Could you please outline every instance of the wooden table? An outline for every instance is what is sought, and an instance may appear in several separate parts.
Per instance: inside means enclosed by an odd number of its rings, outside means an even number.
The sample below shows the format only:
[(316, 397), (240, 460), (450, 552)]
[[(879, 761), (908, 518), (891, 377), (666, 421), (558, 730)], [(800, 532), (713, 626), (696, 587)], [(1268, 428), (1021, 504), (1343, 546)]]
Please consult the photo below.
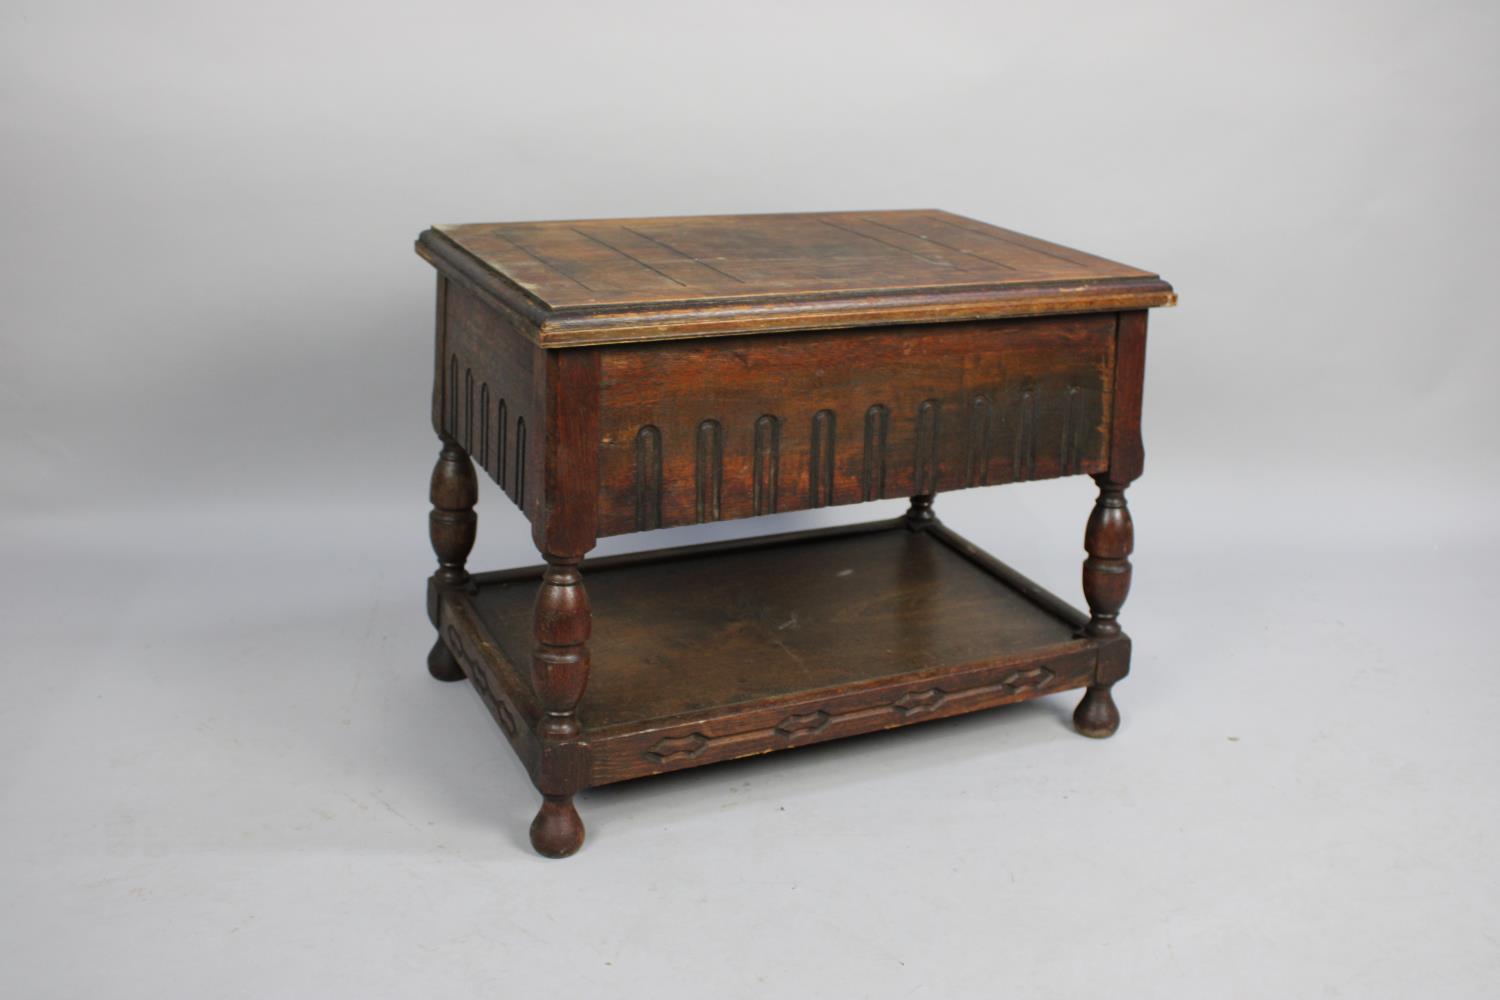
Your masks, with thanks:
[[(1131, 646), (1116, 620), (1129, 586), (1132, 526), (1123, 491), (1142, 471), (1140, 420), (1147, 308), (1174, 303), (1172, 288), (1153, 274), (945, 212), (927, 210), (436, 226), (421, 235), (416, 250), (438, 269), (433, 424), (443, 443), (431, 481), (430, 535), (440, 566), (428, 583), (428, 613), (439, 633), (428, 667), (438, 680), (470, 679), (544, 796), (530, 839), (542, 855), (568, 856), (585, 836), (572, 796), (588, 787), (925, 721), (1086, 686), (1074, 722), (1085, 736), (1110, 736), (1120, 721), (1109, 689), (1127, 673)], [(1090, 474), (1100, 491), (1085, 532), (1084, 615), (952, 532), (934, 517), (933, 496), (943, 490)], [(889, 521), (588, 561), (583, 557), (605, 536), (887, 498), (910, 497), (908, 514)], [(474, 458), (529, 520), (545, 566), (478, 575), (465, 568), (476, 534)]]

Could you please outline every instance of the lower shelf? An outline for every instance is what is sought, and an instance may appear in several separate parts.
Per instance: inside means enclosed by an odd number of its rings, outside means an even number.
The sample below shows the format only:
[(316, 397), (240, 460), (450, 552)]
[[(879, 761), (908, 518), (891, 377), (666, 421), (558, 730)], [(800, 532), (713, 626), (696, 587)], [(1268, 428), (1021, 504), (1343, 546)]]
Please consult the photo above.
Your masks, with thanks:
[[(583, 786), (601, 784), (961, 714), (1124, 676), (1130, 643), (1123, 635), (1102, 639), (1081, 636), (1084, 616), (938, 524), (914, 531), (899, 521), (584, 562), (583, 575), (593, 609), (590, 681), (577, 712), (584, 732), (573, 754)], [(476, 575), (469, 589), (440, 594), (440, 624), (444, 639), (533, 773), (539, 751), (533, 732), (539, 713), (529, 680), (533, 605), (540, 568)]]

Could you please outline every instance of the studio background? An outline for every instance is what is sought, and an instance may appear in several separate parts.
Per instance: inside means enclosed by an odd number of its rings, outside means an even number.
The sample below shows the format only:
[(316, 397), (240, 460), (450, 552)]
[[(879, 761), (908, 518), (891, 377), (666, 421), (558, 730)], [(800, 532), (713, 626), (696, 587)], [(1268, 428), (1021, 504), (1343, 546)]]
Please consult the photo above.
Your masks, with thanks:
[[(1497, 549), (1494, 299), (1500, 159), (1500, 7), (1490, 3), (1206, 3), (59, 4), (11, 1), (0, 14), (0, 656), (6, 687), (0, 713), (0, 992), (13, 996), (448, 996), (550, 990), (592, 996), (874, 996), (1078, 995), (1108, 987), (1128, 996), (1483, 996), (1500, 973), (1494, 725), (1500, 698), (1491, 634)], [(581, 795), (591, 842), (571, 861), (544, 863), (524, 843), (536, 793), (473, 693), (426, 677), (427, 476), (438, 449), (428, 422), (434, 277), (411, 243), (432, 222), (937, 206), (1161, 272), (1182, 304), (1152, 313), (1145, 402), (1146, 474), (1129, 492), (1137, 530), (1135, 587), (1121, 617), (1137, 646), (1118, 736), (1100, 744), (1070, 734), (1072, 697)], [(944, 520), (1075, 604), (1092, 483), (1082, 479), (939, 496)], [(597, 554), (896, 514), (890, 503), (602, 541)], [(523, 517), (483, 481), (475, 568), (535, 563)]]

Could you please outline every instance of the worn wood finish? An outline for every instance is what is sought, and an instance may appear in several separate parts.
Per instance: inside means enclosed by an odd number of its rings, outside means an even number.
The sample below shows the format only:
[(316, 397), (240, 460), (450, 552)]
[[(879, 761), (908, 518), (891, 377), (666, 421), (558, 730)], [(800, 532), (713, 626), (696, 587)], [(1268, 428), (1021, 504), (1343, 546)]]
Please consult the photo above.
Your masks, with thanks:
[[(1129, 585), (1133, 531), (1124, 491), (1140, 473), (1146, 308), (1174, 300), (1156, 275), (943, 212), (915, 211), (438, 227), (422, 235), (418, 251), (439, 268), (431, 422), (444, 443), (432, 478), (430, 534), (440, 565), (429, 581), (429, 613), (439, 633), (428, 667), (441, 680), (469, 679), (543, 795), (530, 835), (537, 852), (557, 858), (577, 851), (585, 836), (573, 795), (596, 785), (936, 719), (1079, 687), (1087, 689), (1074, 717), (1080, 733), (1107, 737), (1120, 725), (1111, 687), (1129, 672), (1130, 644), (1118, 622)], [(938, 492), (1073, 474), (1093, 475), (1100, 492), (1085, 532), (1084, 594), (1090, 611), (1080, 612), (949, 530), (933, 511)], [(589, 560), (599, 536), (906, 496), (908, 512), (895, 521)], [(477, 486), (471, 455), (529, 520), (542, 567), (470, 576)]]
[(599, 536), (642, 530), (1104, 470), (1107, 466), (1116, 326), (1113, 314), (773, 336), (735, 341), (697, 341), (600, 348)]
[(590, 602), (575, 560), (547, 553), (548, 563), (531, 607), (531, 635), (530, 680), (542, 710), (535, 726), (542, 756), (537, 778), (545, 800), (531, 828), (531, 841), (538, 852), (554, 858), (573, 854), (582, 844), (585, 829), (572, 803), (572, 794), (582, 787), (584, 774), (583, 751), (578, 742), (582, 729), (575, 710), (588, 684), (590, 660), (588, 643), (592, 622)]
[[(906, 520), (740, 543), (718, 544), (591, 563), (587, 566), (594, 621), (593, 655), (609, 669), (596, 671), (577, 705), (578, 740), (587, 733), (588, 784), (595, 785), (823, 740), (925, 721), (1085, 685), (1093, 679), (1100, 650), (1117, 640), (1080, 635), (1077, 622), (1085, 619), (1010, 570), (976, 556), (977, 550), (947, 530), (907, 530)], [(487, 687), (514, 691), (524, 685), (531, 638), (532, 596), (546, 569), (479, 575), (474, 589), (444, 596), (463, 609), (455, 618), (480, 629)], [(548, 717), (535, 700), (501, 700), (511, 728), (546, 725)]]
[(467, 451), (513, 502), (535, 522), (541, 509), (544, 452), (537, 442), (547, 442), (542, 411), (549, 356), (517, 334), (514, 325), (465, 288), (450, 282), (440, 295), (442, 310), (438, 320), (438, 367), (434, 387), (434, 428)]
[[(477, 482), (469, 455), (450, 438), (444, 438), (439, 457), (431, 475), (429, 494), (432, 507), (429, 516), (429, 538), (440, 565), (428, 582), (428, 615), (434, 625), (439, 625), (438, 596), (441, 590), (466, 587), (471, 577), (466, 568), (466, 561), (476, 540), (477, 518), (474, 509), (477, 498)], [(438, 680), (460, 681), (465, 675), (450, 649), (444, 642), (440, 633), (428, 657), (429, 672)]]
[(1175, 302), (1171, 287), (1154, 274), (968, 218), (936, 210), (440, 225), (422, 234), (417, 251), (451, 278), (518, 318), (521, 331), (545, 348), (678, 338), (1146, 308)]
[[(1134, 527), (1125, 496), (1126, 487), (1143, 471), (1144, 455), (1140, 426), (1146, 344), (1146, 316), (1144, 312), (1121, 313), (1118, 322), (1116, 360), (1114, 367), (1109, 468), (1094, 477), (1100, 491), (1085, 530), (1086, 557), (1082, 575), (1083, 590), (1092, 615), (1084, 628), (1087, 634), (1101, 637), (1122, 636), (1118, 618), (1130, 588), (1132, 568), (1129, 558), (1134, 548)], [(1100, 739), (1114, 734), (1120, 723), (1120, 714), (1113, 699), (1112, 687), (1128, 670), (1130, 646), (1127, 641), (1101, 660), (1097, 675), (1074, 714), (1075, 726), (1081, 734)]]
[(1092, 614), (1086, 628), (1089, 634), (1102, 637), (1120, 634), (1118, 616), (1127, 596), (1131, 580), (1131, 565), (1129, 559), (1134, 544), (1133, 525), (1125, 498), (1123, 485), (1113, 481), (1107, 476), (1098, 476), (1100, 491), (1085, 531), (1085, 548), (1088, 554), (1083, 570), (1083, 590)]

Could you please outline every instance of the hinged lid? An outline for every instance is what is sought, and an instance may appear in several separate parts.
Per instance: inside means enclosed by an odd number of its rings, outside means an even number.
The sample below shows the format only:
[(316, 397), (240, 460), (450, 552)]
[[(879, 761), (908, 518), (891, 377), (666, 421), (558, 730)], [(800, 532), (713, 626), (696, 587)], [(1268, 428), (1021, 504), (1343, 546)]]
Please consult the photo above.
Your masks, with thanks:
[(435, 226), (421, 235), (416, 250), (440, 270), (524, 317), (526, 332), (547, 347), (1063, 313), (1137, 309), (1174, 304), (1172, 287), (1151, 273), (940, 210), (715, 216)]

